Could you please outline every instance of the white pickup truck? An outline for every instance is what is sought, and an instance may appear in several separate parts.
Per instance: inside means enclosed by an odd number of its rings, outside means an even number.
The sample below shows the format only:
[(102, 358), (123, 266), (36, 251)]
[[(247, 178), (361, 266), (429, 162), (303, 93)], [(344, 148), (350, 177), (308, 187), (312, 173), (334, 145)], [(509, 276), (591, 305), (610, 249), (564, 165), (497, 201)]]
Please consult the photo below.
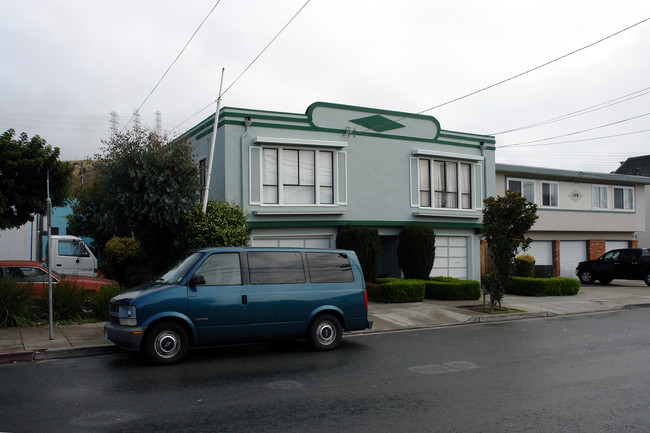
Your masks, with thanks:
[(68, 275), (98, 276), (97, 265), (97, 259), (85, 243), (79, 237), (70, 235), (52, 235), (50, 250), (48, 257), (52, 264), (52, 269), (60, 273)]

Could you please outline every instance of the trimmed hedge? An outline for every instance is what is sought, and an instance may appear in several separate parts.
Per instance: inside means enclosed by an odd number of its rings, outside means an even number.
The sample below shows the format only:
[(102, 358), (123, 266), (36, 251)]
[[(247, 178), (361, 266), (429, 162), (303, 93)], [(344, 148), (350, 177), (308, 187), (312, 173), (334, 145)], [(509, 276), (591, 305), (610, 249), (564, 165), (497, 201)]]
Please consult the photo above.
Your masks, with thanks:
[(481, 298), (481, 291), (480, 282), (471, 280), (464, 280), (448, 277), (434, 277), (425, 282), (425, 296), (427, 299), (448, 300), (476, 300)]
[(368, 296), (375, 301), (386, 303), (397, 303), (420, 302), (424, 301), (425, 291), (425, 280), (389, 278), (379, 278), (376, 284), (367, 284)]
[(580, 287), (579, 280), (566, 277), (542, 278), (518, 277), (512, 277), (511, 281), (506, 287), (505, 293), (507, 293), (525, 296), (572, 296), (578, 294)]

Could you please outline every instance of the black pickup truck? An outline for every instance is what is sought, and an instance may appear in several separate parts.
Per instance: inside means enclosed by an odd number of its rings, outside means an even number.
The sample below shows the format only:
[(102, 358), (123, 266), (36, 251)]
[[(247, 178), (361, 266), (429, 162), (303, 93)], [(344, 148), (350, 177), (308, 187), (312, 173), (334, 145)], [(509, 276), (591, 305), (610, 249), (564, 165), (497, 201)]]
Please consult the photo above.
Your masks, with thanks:
[(629, 248), (627, 249), (618, 249), (609, 251), (596, 260), (583, 261), (578, 264), (576, 269), (576, 273), (581, 283), (588, 284), (592, 284), (597, 280), (606, 285), (614, 279), (643, 280), (650, 287), (650, 249), (646, 248)]

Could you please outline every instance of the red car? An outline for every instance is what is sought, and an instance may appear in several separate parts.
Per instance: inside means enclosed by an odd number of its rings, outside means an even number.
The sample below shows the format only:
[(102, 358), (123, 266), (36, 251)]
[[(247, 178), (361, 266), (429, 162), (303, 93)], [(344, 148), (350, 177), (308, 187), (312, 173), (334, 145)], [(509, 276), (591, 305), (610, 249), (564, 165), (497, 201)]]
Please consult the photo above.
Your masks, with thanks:
[[(0, 260), (0, 278), (7, 276), (20, 283), (30, 283), (34, 285), (34, 293), (39, 293), (43, 290), (47, 290), (48, 284), (48, 268), (41, 263), (36, 261), (16, 260)], [(53, 284), (57, 283), (62, 280), (76, 282), (84, 289), (88, 290), (99, 291), (101, 287), (118, 283), (112, 280), (104, 278), (87, 276), (64, 275), (52, 270), (52, 280)]]

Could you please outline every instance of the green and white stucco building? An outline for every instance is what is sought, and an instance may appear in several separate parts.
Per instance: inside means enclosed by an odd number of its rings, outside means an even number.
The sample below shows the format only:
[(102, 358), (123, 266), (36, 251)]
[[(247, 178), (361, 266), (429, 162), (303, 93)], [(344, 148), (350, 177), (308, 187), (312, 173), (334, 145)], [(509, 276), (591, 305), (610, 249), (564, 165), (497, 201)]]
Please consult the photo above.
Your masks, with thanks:
[[(436, 233), (436, 259), (432, 274), (480, 280), (480, 230), (482, 218), (482, 200), (495, 192), (495, 137), (442, 130), (438, 121), (430, 116), (318, 102), (309, 106), (305, 114), (286, 113), (226, 107), (220, 110), (209, 198), (233, 201), (241, 205), (247, 214), (252, 228), (251, 246), (334, 247), (338, 229), (347, 224), (377, 227), (382, 241), (382, 256), (379, 275), (400, 276), (396, 253), (399, 233), (406, 223), (422, 223), (430, 225)], [(214, 125), (213, 115), (183, 135), (194, 149), (204, 183)]]

